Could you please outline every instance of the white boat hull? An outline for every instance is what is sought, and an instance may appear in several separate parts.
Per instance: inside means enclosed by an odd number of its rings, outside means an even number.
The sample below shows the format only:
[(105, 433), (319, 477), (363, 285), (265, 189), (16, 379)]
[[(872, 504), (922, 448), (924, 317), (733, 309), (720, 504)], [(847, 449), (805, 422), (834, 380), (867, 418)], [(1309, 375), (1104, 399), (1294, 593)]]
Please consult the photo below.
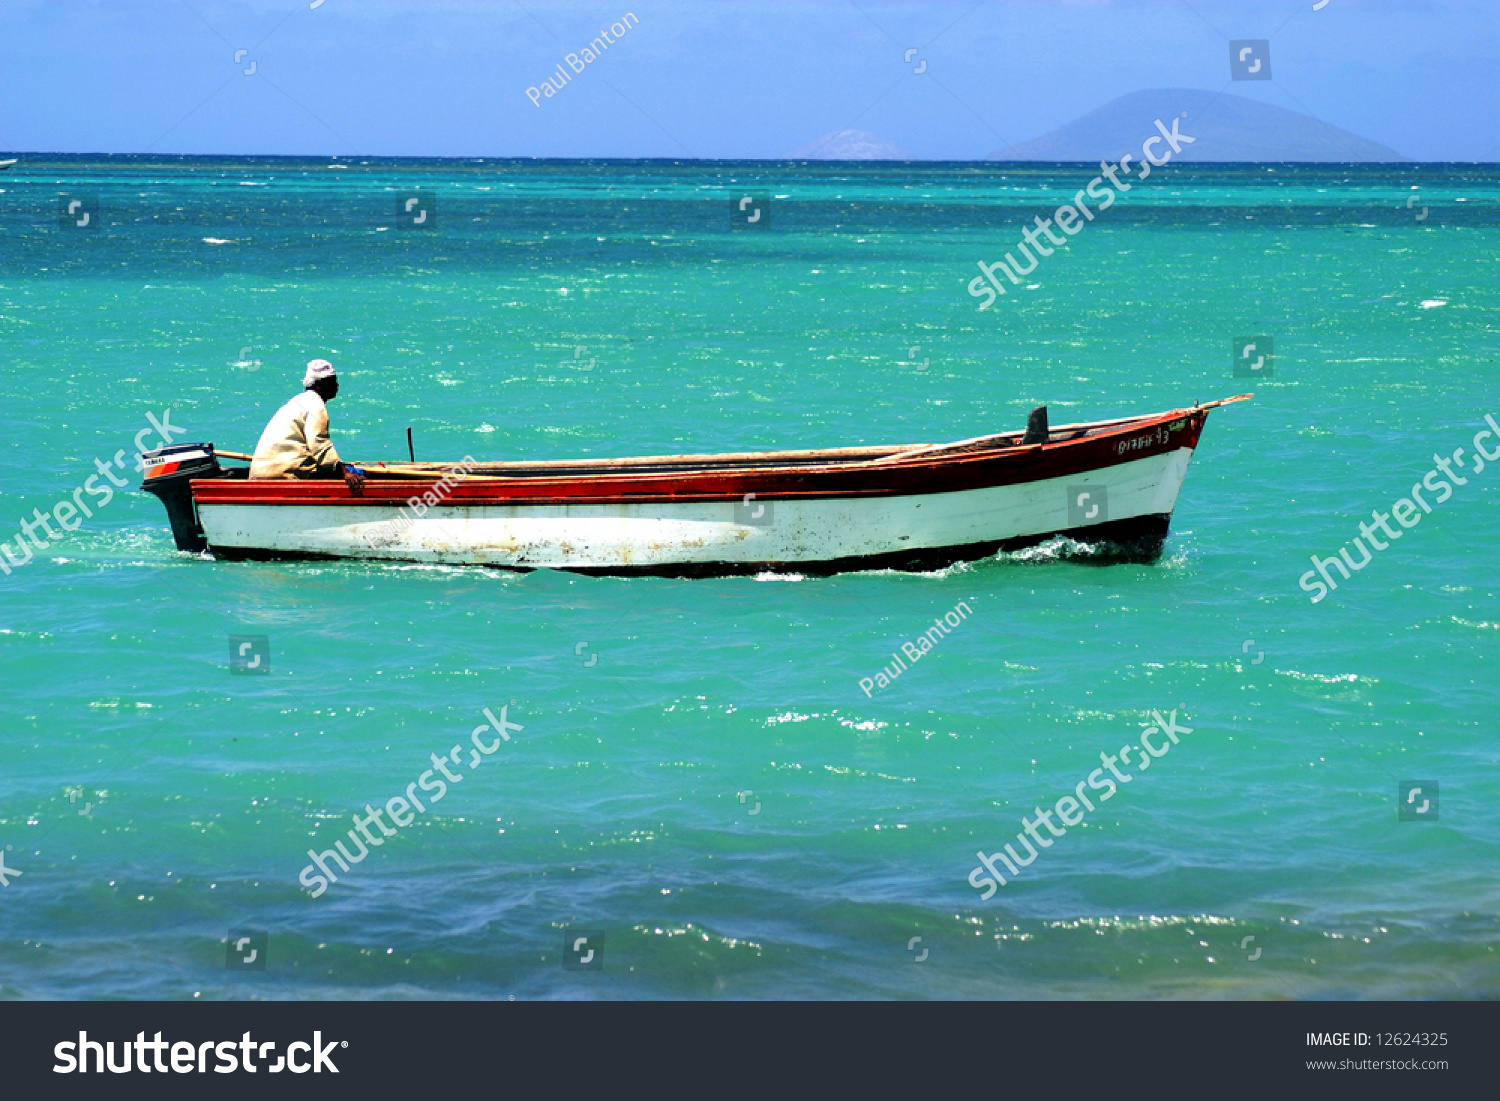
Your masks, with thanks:
[[(202, 529), (213, 552), (229, 557), (344, 557), (490, 566), (524, 570), (549, 568), (610, 573), (739, 570), (765, 563), (783, 569), (867, 560), (875, 567), (888, 560), (972, 549), (977, 558), (986, 546), (1033, 543), (1051, 534), (1127, 530), (1130, 522), (1161, 518), (1162, 532), (1176, 502), (1193, 451), (1185, 446), (1079, 474), (958, 491), (894, 496), (819, 497), (758, 502), (702, 501), (602, 504), (517, 504), (439, 503), (416, 519), (405, 519), (396, 501), (286, 505), (207, 503), (197, 506)], [(1070, 503), (1069, 487), (1102, 488), (1103, 515), (1084, 525)]]

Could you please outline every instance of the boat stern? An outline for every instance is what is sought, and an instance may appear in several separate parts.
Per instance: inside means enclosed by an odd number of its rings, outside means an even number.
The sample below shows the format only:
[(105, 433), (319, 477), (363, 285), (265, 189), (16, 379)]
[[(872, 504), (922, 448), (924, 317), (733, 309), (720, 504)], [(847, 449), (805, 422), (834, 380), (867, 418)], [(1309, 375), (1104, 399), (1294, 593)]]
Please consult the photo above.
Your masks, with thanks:
[(195, 507), (190, 484), (191, 480), (223, 477), (227, 474), (219, 464), (212, 443), (190, 443), (171, 446), (143, 453), (141, 457), (144, 469), (143, 481), (139, 489), (157, 496), (165, 507), (177, 549), (197, 553), (207, 551), (208, 544)]

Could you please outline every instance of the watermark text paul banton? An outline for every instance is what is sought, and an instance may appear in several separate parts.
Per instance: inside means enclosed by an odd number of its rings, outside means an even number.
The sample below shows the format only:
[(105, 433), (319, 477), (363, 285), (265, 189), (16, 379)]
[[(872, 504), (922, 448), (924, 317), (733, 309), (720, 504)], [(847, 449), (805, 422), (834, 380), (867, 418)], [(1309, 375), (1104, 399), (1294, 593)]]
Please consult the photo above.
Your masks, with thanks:
[(640, 21), (633, 13), (627, 13), (621, 20), (613, 23), (608, 30), (601, 29), (599, 35), (579, 50), (565, 55), (566, 71), (562, 63), (558, 64), (553, 74), (536, 86), (528, 87), (524, 94), (539, 108), (542, 97), (551, 99), (576, 77), (567, 72), (580, 73), (623, 37), (632, 25), (638, 25)]
[(913, 664), (935, 648), (938, 643), (972, 613), (968, 603), (961, 601), (952, 610), (934, 621), (933, 626), (914, 639), (902, 643), (900, 651), (891, 653), (893, 661), (872, 677), (860, 677), (859, 686), (870, 699), (873, 687), (886, 688)]

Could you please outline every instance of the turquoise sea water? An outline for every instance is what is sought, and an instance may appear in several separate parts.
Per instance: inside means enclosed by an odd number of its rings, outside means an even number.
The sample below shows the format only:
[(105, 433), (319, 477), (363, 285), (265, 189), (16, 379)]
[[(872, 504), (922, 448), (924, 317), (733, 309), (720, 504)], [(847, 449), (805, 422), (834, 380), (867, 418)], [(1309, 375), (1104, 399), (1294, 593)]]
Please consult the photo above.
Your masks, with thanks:
[[(0, 888), (0, 996), (35, 998), (1493, 997), (1500, 992), (1500, 782), (1497, 743), (1497, 469), (1472, 472), (1472, 438), (1500, 408), (1500, 189), (1491, 170), (1458, 166), (1171, 168), (1142, 183), (985, 312), (965, 285), (1090, 178), (1086, 166), (826, 165), (26, 158), (0, 181), (0, 538), (67, 497), (164, 409), (190, 439), (246, 451), (315, 355), (340, 366), (334, 436), (346, 458), (402, 458), (410, 424), (419, 458), (545, 458), (945, 440), (1021, 426), (1030, 406), (1049, 402), (1054, 423), (1162, 410), (1255, 388), (1256, 400), (1211, 413), (1159, 563), (1091, 566), (1043, 549), (932, 573), (676, 581), (367, 564), (220, 564), (175, 552), (157, 501), (127, 490), (0, 583), (0, 837), (10, 885)], [(522, 729), (319, 897), (298, 883), (310, 847), (329, 849), (367, 804), (383, 806), (500, 707)], [(1140, 733), (1157, 708), (1193, 731), (985, 901), (969, 871)], [(1468, 482), (1319, 604), (1297, 581), (1460, 446)], [(858, 683), (960, 601), (973, 613), (889, 687), (867, 697)], [(1271, 336), (1274, 376), (1251, 383), (1230, 376), (1233, 340)], [(226, 970), (229, 931), (267, 931), (266, 970)], [(267, 636), (270, 675), (231, 674), (228, 635)], [(1401, 783), (1441, 790), (1436, 820), (1398, 821)], [(564, 931), (589, 933), (601, 970), (565, 967)], [(737, 196), (771, 198), (763, 227), (730, 228)], [(420, 191), (434, 227), (402, 229), (396, 211)], [(64, 226), (58, 210), (76, 197), (92, 225)]]

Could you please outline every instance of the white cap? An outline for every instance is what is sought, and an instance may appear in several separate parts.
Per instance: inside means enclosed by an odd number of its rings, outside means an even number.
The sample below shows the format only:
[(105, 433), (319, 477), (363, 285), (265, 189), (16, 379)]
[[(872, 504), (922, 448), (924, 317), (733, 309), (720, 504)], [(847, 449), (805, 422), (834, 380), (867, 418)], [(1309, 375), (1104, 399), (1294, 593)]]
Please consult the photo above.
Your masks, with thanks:
[(307, 369), (303, 379), (304, 388), (310, 387), (316, 382), (323, 379), (336, 377), (336, 373), (332, 364), (324, 359), (313, 359), (307, 365)]

